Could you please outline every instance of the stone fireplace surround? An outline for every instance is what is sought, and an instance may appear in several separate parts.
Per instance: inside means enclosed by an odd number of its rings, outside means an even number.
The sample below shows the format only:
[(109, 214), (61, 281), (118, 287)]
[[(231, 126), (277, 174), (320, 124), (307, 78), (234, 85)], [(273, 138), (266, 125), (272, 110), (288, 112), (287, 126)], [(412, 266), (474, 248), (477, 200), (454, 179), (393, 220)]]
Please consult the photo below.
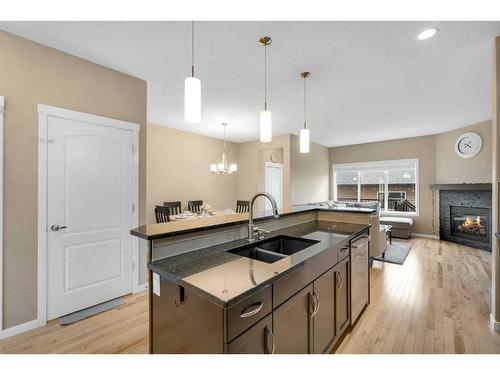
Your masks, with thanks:
[[(460, 244), (487, 251), (491, 251), (492, 232), (491, 229), (491, 209), (492, 205), (491, 198), (491, 184), (449, 184), (445, 185), (432, 185), (430, 189), (439, 190), (439, 225), (440, 239)], [(478, 212), (486, 213), (488, 230), (486, 240), (479, 241), (465, 236), (457, 236), (452, 233), (452, 207), (466, 207), (471, 209), (466, 211), (472, 212), (476, 207)]]

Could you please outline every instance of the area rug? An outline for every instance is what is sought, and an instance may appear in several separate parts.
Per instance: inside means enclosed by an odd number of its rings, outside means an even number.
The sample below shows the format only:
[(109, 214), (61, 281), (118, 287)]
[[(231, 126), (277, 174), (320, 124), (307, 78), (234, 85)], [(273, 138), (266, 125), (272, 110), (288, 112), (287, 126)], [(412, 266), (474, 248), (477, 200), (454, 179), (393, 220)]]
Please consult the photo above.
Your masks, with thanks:
[(124, 299), (120, 297), (97, 305), (92, 306), (88, 308), (66, 315), (59, 318), (58, 321), (60, 325), (67, 325), (84, 319), (90, 317), (99, 313), (113, 309), (125, 303)]
[(387, 244), (387, 249), (385, 253), (385, 257), (379, 256), (372, 258), (375, 260), (401, 265), (403, 265), (411, 249), (412, 245), (411, 241), (406, 242), (404, 241), (397, 241), (393, 239), (392, 244)]

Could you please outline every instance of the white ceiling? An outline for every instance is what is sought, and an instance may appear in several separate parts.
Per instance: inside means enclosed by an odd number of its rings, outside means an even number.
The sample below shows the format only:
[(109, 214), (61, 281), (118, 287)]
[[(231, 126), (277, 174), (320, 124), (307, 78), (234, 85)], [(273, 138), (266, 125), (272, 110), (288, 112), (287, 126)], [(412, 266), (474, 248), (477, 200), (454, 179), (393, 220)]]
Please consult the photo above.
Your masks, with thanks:
[[(500, 34), (500, 22), (196, 22), (196, 74), (202, 81), (202, 123), (194, 125), (183, 122), (183, 100), (184, 78), (190, 74), (190, 22), (0, 22), (0, 28), (148, 81), (148, 122), (220, 138), (222, 134), (221, 122), (229, 122), (228, 139), (239, 142), (258, 139), (258, 114), (263, 108), (263, 49), (258, 43), (259, 36), (272, 35), (273, 43), (269, 50), (269, 107), (273, 115), (273, 134), (298, 133), (302, 123), (302, 84), (298, 74), (305, 70), (312, 72), (308, 82), (309, 120), (312, 141), (328, 146), (345, 145), (437, 133), (491, 119), (491, 49), (493, 38)], [(441, 31), (433, 38), (423, 41), (416, 40), (417, 33), (430, 26), (437, 26)]]

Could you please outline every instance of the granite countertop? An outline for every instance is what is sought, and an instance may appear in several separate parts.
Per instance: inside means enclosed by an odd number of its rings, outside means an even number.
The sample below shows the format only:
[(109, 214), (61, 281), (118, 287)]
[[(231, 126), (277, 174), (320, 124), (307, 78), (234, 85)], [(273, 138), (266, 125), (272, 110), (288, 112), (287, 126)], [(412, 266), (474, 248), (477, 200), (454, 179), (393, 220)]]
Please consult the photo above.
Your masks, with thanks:
[(202, 297), (224, 308), (230, 307), (285, 274), (295, 269), (316, 255), (328, 249), (342, 247), (350, 240), (371, 226), (366, 224), (340, 223), (328, 221), (314, 221), (278, 230), (266, 236), (266, 240), (279, 235), (287, 235), (320, 241), (307, 248), (271, 264), (251, 259), (227, 252), (229, 250), (248, 244), (246, 239), (237, 240), (155, 261), (149, 263), (148, 268), (161, 276), (186, 288), (191, 290)]
[[(166, 223), (162, 223), (143, 225), (129, 231), (133, 235), (148, 240), (153, 240), (181, 234), (185, 234), (207, 229), (212, 229), (239, 224), (248, 223), (249, 217), (249, 213), (237, 213), (229, 215), (222, 215), (197, 219), (196, 220), (174, 221)], [(370, 214), (377, 211), (369, 208), (357, 207), (333, 208), (320, 207), (316, 205), (301, 205), (299, 206), (284, 208), (279, 210), (280, 217), (284, 217), (301, 213), (314, 211), (343, 212), (365, 214)], [(254, 212), (254, 221), (256, 222), (273, 218), (271, 211)]]

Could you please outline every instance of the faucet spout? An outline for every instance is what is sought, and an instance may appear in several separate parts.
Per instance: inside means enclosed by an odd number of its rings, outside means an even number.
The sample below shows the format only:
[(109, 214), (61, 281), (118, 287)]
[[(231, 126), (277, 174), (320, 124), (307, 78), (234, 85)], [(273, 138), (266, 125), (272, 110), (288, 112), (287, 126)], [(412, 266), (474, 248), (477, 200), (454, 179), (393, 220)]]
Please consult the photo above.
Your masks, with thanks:
[(252, 198), (250, 202), (249, 216), (248, 233), (248, 241), (251, 242), (255, 241), (254, 234), (255, 227), (253, 223), (254, 215), (254, 203), (257, 198), (261, 196), (265, 197), (270, 201), (272, 208), (274, 218), (277, 219), (279, 216), (276, 201), (272, 195), (266, 192), (257, 192)]

